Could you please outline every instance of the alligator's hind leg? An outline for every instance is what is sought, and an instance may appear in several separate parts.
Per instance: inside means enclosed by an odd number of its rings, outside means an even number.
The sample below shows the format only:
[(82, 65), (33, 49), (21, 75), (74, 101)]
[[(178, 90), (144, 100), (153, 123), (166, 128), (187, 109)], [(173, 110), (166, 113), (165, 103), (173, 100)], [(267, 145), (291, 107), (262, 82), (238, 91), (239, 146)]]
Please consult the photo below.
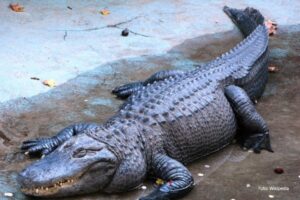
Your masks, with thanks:
[(39, 138), (32, 140), (28, 140), (23, 142), (21, 148), (22, 150), (27, 152), (30, 155), (39, 154), (46, 155), (53, 151), (56, 148), (61, 144), (73, 136), (78, 134), (83, 133), (83, 131), (89, 128), (93, 128), (98, 126), (100, 126), (94, 123), (78, 123), (73, 125), (69, 126), (62, 130), (56, 135), (52, 137), (48, 138)]
[(193, 185), (193, 178), (191, 174), (186, 167), (185, 167), (179, 162), (165, 155), (159, 154), (154, 157), (153, 164), (152, 168), (155, 174), (159, 177), (163, 179), (166, 183), (161, 186), (162, 187), (157, 188), (153, 191), (147, 196), (140, 199), (141, 200), (167, 200), (176, 198), (180, 197), (184, 195), (192, 189)]
[(122, 98), (126, 98), (128, 97), (133, 93), (137, 91), (144, 86), (148, 85), (146, 84), (151, 84), (156, 81), (160, 81), (165, 79), (169, 77), (179, 76), (184, 74), (185, 73), (184, 71), (176, 70), (163, 70), (158, 72), (157, 72), (144, 81), (139, 81), (127, 84), (117, 87), (116, 88), (112, 90), (112, 93), (116, 95), (117, 97)]
[(261, 149), (265, 149), (273, 153), (270, 143), (270, 139), (269, 132), (267, 125), (264, 120), (261, 116), (256, 110), (252, 102), (245, 91), (241, 88), (236, 86), (230, 85), (225, 88), (225, 94), (231, 105), (237, 117), (239, 124), (241, 127), (241, 132), (244, 132), (241, 136), (242, 142), (244, 147), (248, 149), (252, 148), (255, 153), (259, 153)]

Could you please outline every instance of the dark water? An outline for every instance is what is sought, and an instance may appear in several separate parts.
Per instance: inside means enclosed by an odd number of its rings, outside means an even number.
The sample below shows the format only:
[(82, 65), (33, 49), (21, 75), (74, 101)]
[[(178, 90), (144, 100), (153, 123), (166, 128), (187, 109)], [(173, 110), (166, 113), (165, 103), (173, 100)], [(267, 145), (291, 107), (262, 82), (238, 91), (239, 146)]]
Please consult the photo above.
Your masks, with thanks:
[[(49, 136), (54, 134), (66, 126), (75, 122), (83, 121), (96, 122), (103, 122), (111, 116), (122, 102), (110, 94), (111, 89), (118, 85), (139, 79), (144, 79), (160, 69), (191, 69), (196, 64), (210, 60), (231, 48), (242, 39), (237, 30), (204, 36), (188, 40), (172, 49), (166, 54), (158, 56), (142, 57), (110, 63), (82, 75), (54, 89), (50, 92), (30, 98), (19, 99), (0, 105), (0, 188), (0, 199), (25, 199), (26, 197), (21, 194), (15, 181), (16, 172), (20, 170), (32, 161), (18, 151), (21, 141), (32, 138)], [(263, 97), (258, 103), (257, 108), (269, 125), (274, 153), (263, 152), (259, 155), (248, 152), (241, 151), (238, 145), (232, 145), (221, 151), (189, 166), (195, 179), (196, 184), (194, 190), (184, 199), (241, 199), (245, 200), (262, 199), (270, 199), (272, 194), (275, 199), (296, 200), (300, 195), (300, 107), (300, 26), (291, 26), (289, 27), (280, 27), (279, 34), (270, 39), (271, 58), (270, 63), (278, 67), (280, 71), (270, 75), (270, 79)], [(74, 199), (137, 199), (150, 191), (154, 184), (146, 181), (147, 190), (139, 189), (135, 191), (119, 195), (109, 195), (95, 194), (69, 198)], [(286, 173), (279, 175), (274, 173), (273, 169), (278, 166), (283, 167)], [(13, 192), (13, 198), (3, 196), (3, 192)], [(273, 190), (269, 187), (281, 187), (281, 190)]]

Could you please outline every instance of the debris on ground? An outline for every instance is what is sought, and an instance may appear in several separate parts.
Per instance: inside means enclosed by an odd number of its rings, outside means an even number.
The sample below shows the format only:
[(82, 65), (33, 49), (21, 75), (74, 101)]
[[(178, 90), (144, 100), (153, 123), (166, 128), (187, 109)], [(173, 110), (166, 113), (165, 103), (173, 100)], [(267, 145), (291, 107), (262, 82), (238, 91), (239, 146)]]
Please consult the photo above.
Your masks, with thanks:
[(163, 185), (164, 183), (164, 181), (162, 179), (158, 178), (157, 178), (155, 183), (158, 185)]
[(250, 184), (246, 184), (247, 189), (248, 188), (252, 186)]
[(45, 80), (44, 79), (43, 84), (49, 87), (55, 87), (56, 86), (56, 82), (52, 79), (48, 79), (50, 80)]
[(104, 9), (100, 11), (101, 14), (105, 16), (110, 14), (110, 11), (108, 9)]
[(15, 12), (24, 12), (24, 7), (22, 6), (17, 3), (11, 3), (9, 6), (11, 9), (12, 10)]
[(142, 190), (146, 190), (148, 188), (144, 185), (142, 186), (141, 187)]
[(199, 177), (203, 177), (205, 175), (203, 173), (199, 173), (197, 174)]
[(210, 168), (210, 165), (204, 165), (205, 168)]
[(268, 29), (269, 35), (271, 36), (276, 34), (277, 30), (277, 23), (274, 21), (270, 20), (266, 20), (265, 23), (265, 24)]
[(72, 10), (72, 7), (68, 6), (66, 7), (70, 10)]
[(9, 197), (13, 197), (13, 193), (9, 192), (6, 192), (5, 191), (4, 196)]
[(121, 35), (125, 37), (129, 35), (129, 29), (125, 28), (122, 32)]
[(274, 172), (277, 174), (283, 174), (284, 173), (284, 169), (280, 167), (278, 167), (274, 169)]
[(269, 65), (268, 70), (270, 73), (275, 73), (279, 71), (278, 67), (277, 67), (274, 65)]
[(271, 195), (268, 195), (269, 198), (274, 198), (276, 196), (269, 194)]
[(36, 77), (30, 77), (30, 79), (35, 80), (40, 80), (40, 78)]

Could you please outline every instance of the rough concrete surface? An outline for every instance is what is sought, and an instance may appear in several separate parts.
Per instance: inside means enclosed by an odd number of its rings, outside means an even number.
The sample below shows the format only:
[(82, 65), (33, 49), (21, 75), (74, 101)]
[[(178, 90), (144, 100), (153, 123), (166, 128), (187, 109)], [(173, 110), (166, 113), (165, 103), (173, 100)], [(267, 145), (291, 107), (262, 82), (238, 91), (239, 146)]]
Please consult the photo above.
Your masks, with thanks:
[[(70, 124), (81, 121), (103, 122), (115, 113), (122, 101), (111, 95), (110, 90), (116, 86), (135, 80), (144, 79), (160, 69), (192, 69), (194, 65), (210, 60), (231, 48), (243, 38), (221, 9), (225, 5), (240, 8), (251, 6), (260, 9), (265, 16), (278, 22), (279, 33), (270, 39), (271, 63), (279, 68), (279, 72), (270, 75), (270, 79), (263, 97), (256, 107), (268, 123), (271, 131), (272, 143), (275, 153), (263, 152), (259, 155), (243, 151), (235, 144), (207, 158), (189, 166), (196, 180), (195, 189), (184, 199), (234, 199), (238, 200), (271, 199), (297, 200), (300, 195), (300, 137), (299, 133), (300, 121), (300, 2), (296, 0), (284, 1), (198, 1), (194, 0), (170, 1), (60, 1), (17, 1), (25, 7), (25, 12), (19, 13), (12, 12), (7, 6), (13, 1), (0, 1), (0, 8), (0, 140), (0, 199), (27, 199), (20, 193), (15, 180), (16, 172), (33, 161), (25, 157), (18, 149), (21, 141), (32, 138), (50, 136)], [(148, 180), (146, 190), (139, 189), (130, 193), (112, 195), (92, 194), (68, 199), (137, 199), (150, 191), (154, 185)], [(42, 80), (53, 79), (58, 83), (58, 87), (52, 89), (43, 85), (40, 81), (29, 79), (36, 76)], [(272, 171), (277, 166), (282, 167), (286, 172), (279, 175)], [(103, 16), (98, 12), (104, 8), (110, 9), (111, 15)], [(131, 31), (128, 37), (121, 37), (121, 32), (125, 27)], [(5, 197), (3, 192), (13, 192), (14, 198)], [(201, 172), (205, 176), (197, 176)]]

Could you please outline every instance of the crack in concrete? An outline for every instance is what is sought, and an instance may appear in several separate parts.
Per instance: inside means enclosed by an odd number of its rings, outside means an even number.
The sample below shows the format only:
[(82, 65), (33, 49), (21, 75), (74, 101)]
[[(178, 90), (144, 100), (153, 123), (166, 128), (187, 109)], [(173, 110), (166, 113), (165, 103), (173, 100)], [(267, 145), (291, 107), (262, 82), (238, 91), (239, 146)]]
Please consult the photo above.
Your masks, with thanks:
[[(55, 31), (64, 31), (65, 33), (68, 32), (79, 32), (96, 31), (101, 30), (107, 28), (112, 28), (123, 29), (120, 25), (126, 24), (145, 16), (138, 16), (131, 18), (131, 19), (114, 24), (110, 24), (105, 26), (100, 27), (96, 27), (84, 29), (72, 29), (58, 30)], [(129, 29), (128, 29), (130, 33), (144, 37), (151, 37), (151, 36), (136, 32)], [(65, 35), (64, 38), (65, 40)]]
[(68, 32), (66, 30), (63, 37), (63, 41), (64, 39), (65, 41), (68, 34)]

